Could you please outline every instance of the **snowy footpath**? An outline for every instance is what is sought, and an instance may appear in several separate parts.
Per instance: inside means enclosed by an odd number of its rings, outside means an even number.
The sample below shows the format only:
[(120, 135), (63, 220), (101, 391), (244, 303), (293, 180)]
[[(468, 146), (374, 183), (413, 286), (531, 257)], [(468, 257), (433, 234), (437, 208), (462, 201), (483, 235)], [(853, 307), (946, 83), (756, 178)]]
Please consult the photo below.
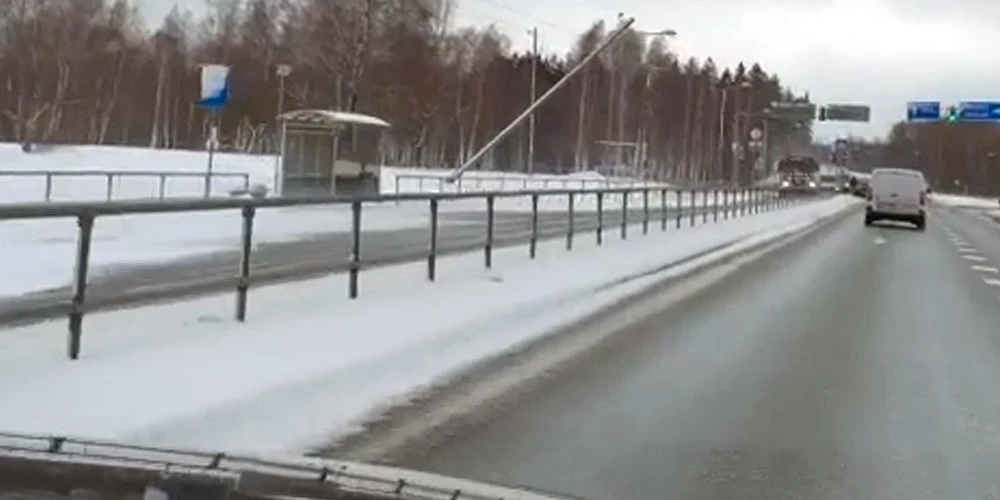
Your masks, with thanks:
[(669, 263), (727, 245), (718, 258), (800, 230), (859, 203), (855, 198), (839, 197), (761, 214), (664, 232), (655, 224), (645, 237), (634, 229), (626, 242), (609, 230), (603, 247), (596, 247), (593, 234), (579, 234), (570, 253), (562, 240), (541, 243), (537, 260), (528, 260), (525, 246), (497, 251), (493, 270), (484, 270), (480, 253), (440, 259), (437, 283), (427, 283), (422, 262), (366, 271), (361, 275), (362, 298), (354, 302), (344, 298), (344, 276), (251, 289), (248, 323), (233, 322), (233, 294), (89, 315), (84, 326), (81, 360), (65, 360), (66, 321), (62, 320), (0, 332), (0, 431), (56, 434), (182, 447), (252, 453), (286, 453), (306, 450), (350, 431), (379, 409), (484, 359), (527, 342), (695, 264), (684, 264), (663, 270)]

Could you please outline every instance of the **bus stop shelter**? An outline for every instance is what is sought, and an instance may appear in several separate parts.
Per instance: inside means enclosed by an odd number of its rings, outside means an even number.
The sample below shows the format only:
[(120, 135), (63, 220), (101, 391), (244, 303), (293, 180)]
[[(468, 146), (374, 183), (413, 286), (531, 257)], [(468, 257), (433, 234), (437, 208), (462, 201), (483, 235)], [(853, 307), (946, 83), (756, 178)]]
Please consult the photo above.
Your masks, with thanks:
[(276, 191), (282, 196), (298, 196), (332, 194), (350, 196), (364, 196), (379, 194), (381, 171), (379, 163), (379, 152), (384, 132), (391, 126), (386, 121), (369, 115), (320, 109), (304, 109), (286, 112), (278, 117), (281, 129), (280, 157)]

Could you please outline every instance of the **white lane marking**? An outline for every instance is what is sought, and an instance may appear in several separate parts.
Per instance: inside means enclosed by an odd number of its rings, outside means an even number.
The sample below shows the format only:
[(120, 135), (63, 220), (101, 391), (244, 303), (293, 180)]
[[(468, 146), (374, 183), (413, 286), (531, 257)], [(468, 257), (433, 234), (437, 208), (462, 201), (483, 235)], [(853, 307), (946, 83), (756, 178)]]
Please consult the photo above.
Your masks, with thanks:
[(878, 236), (873, 240), (875, 245), (881, 245), (887, 242), (887, 240), (886, 240), (880, 236)]
[(1000, 273), (1000, 269), (994, 267), (982, 265), (974, 265), (970, 268), (976, 271), (988, 273), (994, 273), (992, 274)]
[(967, 246), (960, 246), (957, 248), (960, 253), (978, 253), (978, 251), (976, 248)]
[(987, 260), (986, 258), (978, 255), (977, 255), (966, 254), (961, 256), (966, 260), (976, 262), (983, 262)]
[(984, 278), (983, 277), (983, 281), (988, 285), (996, 287), (1000, 287), (1000, 279)]

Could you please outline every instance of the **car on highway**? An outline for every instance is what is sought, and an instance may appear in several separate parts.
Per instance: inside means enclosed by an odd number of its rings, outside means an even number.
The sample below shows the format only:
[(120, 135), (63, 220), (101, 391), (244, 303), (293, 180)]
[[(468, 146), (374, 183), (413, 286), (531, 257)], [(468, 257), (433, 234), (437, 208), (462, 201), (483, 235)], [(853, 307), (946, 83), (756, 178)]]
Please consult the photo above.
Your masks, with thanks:
[(926, 226), (927, 193), (928, 189), (926, 180), (920, 171), (902, 168), (877, 168), (872, 172), (868, 191), (864, 222), (867, 227), (880, 220), (900, 221), (912, 223), (920, 230), (924, 230)]
[(867, 198), (869, 190), (869, 186), (870, 180), (869, 176), (856, 175), (852, 175), (848, 181), (847, 186), (847, 192), (856, 197), (863, 198)]

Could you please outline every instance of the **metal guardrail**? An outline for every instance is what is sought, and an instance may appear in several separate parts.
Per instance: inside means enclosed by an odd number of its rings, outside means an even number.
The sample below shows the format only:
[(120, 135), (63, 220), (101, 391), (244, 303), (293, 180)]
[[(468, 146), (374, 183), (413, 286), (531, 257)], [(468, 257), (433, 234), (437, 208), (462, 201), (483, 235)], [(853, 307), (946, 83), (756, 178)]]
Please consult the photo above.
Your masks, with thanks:
[[(64, 437), (0, 432), (0, 486), (9, 481), (40, 489), (76, 482), (100, 489), (112, 490), (143, 485), (158, 487), (165, 485), (182, 488), (196, 486), (220, 493), (219, 498), (227, 498), (221, 493), (238, 493), (260, 498), (283, 495), (311, 498), (360, 498), (418, 500), (572, 500), (568, 497), (391, 467), (310, 457), (278, 459), (214, 452), (184, 450)], [(25, 484), (34, 481), (41, 484)]]
[(245, 190), (249, 189), (250, 177), (248, 173), (214, 172), (176, 171), (134, 170), (16, 170), (12, 171), (0, 171), (0, 177), (44, 177), (44, 201), (51, 203), (54, 179), (60, 177), (105, 177), (105, 201), (112, 201), (114, 197), (114, 180), (120, 178), (157, 178), (157, 199), (162, 200), (167, 199), (167, 181), (172, 178), (196, 178), (205, 179), (209, 174), (211, 178), (233, 178), (242, 180), (241, 189)]
[[(67, 356), (78, 360), (81, 348), (83, 319), (87, 309), (87, 284), (95, 219), (102, 216), (133, 214), (170, 213), (240, 209), (242, 214), (241, 255), (237, 273), (235, 319), (243, 323), (247, 317), (247, 301), (251, 279), (251, 262), (255, 214), (260, 208), (314, 205), (349, 205), (351, 213), (350, 254), (347, 266), (348, 297), (355, 300), (359, 295), (359, 275), (365, 266), (361, 250), (363, 208), (366, 204), (402, 202), (427, 202), (429, 222), (429, 244), (426, 254), (427, 280), (433, 282), (436, 278), (440, 203), (447, 200), (480, 199), (485, 201), (486, 224), (483, 247), (484, 267), (492, 268), (495, 243), (496, 200), (506, 198), (528, 197), (531, 204), (528, 244), (529, 257), (535, 259), (539, 240), (539, 204), (542, 197), (565, 196), (567, 221), (566, 250), (572, 250), (575, 235), (575, 202), (588, 195), (596, 198), (597, 226), (594, 231), (597, 245), (602, 245), (606, 228), (604, 221), (605, 201), (610, 197), (618, 197), (621, 207), (619, 232), (622, 239), (626, 239), (629, 225), (638, 221), (629, 219), (630, 199), (641, 196), (642, 218), (642, 233), (647, 234), (654, 217), (659, 219), (661, 230), (668, 228), (668, 194), (674, 194), (675, 208), (674, 224), (680, 229), (684, 218), (694, 227), (699, 214), (703, 223), (774, 209), (788, 204), (791, 199), (779, 197), (777, 191), (757, 188), (682, 190), (644, 188), (564, 190), (384, 195), (360, 198), (329, 196), (289, 198), (241, 199), (224, 198), (153, 201), (20, 204), (0, 205), (0, 220), (75, 217), (78, 229), (75, 269), (72, 284), (73, 293), (67, 308), (68, 324)], [(658, 198), (659, 206), (653, 204)]]
[[(614, 178), (593, 178), (573, 177), (566, 175), (542, 175), (538, 174), (517, 176), (507, 175), (485, 176), (479, 177), (468, 175), (460, 177), (452, 183), (448, 174), (429, 174), (410, 173), (395, 175), (393, 194), (400, 194), (411, 191), (403, 189), (403, 182), (416, 182), (416, 193), (430, 192), (439, 193), (460, 193), (502, 191), (515, 191), (565, 189), (601, 189), (646, 187), (650, 188), (673, 187), (666, 184), (646, 182), (632, 179)], [(425, 191), (425, 187), (430, 187), (432, 191)]]

